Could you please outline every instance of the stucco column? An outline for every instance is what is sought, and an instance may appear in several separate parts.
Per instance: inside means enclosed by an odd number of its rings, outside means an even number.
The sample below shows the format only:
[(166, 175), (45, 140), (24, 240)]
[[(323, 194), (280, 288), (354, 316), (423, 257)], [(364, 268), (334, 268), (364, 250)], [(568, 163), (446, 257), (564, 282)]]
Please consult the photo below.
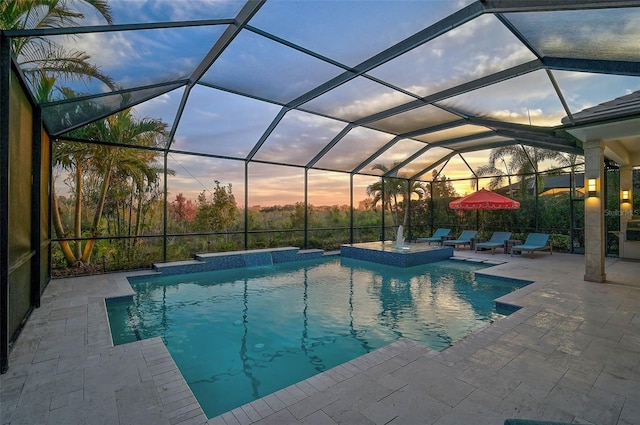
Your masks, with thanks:
[[(625, 258), (624, 247), (625, 234), (627, 223), (632, 217), (633, 212), (632, 209), (632, 203), (633, 195), (632, 191), (633, 187), (633, 167), (629, 165), (620, 166), (620, 207), (619, 211), (620, 217), (620, 228), (621, 232), (619, 240), (619, 255), (621, 258)], [(622, 198), (622, 191), (624, 191), (627, 190), (629, 195), (629, 200), (625, 202)]]
[[(584, 142), (585, 174), (585, 263), (585, 270), (584, 281), (602, 282), (606, 281), (605, 268), (605, 240), (604, 199), (603, 181), (604, 175), (604, 146), (599, 139)], [(596, 179), (596, 194), (589, 195), (588, 184), (589, 179)]]

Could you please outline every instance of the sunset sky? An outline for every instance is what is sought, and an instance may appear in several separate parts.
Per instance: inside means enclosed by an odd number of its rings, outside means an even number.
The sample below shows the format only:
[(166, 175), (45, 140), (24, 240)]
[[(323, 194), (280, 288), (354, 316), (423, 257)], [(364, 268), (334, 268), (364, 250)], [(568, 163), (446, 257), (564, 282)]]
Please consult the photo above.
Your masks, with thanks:
[[(243, 30), (191, 90), (171, 144), (172, 150), (244, 159), (264, 134), (268, 134), (253, 160), (304, 166), (352, 121), (536, 59), (535, 55), (492, 14), (482, 15), (369, 71), (366, 78), (360, 76), (303, 104), (302, 109), (287, 111), (271, 133), (264, 133), (286, 104), (345, 71), (334, 63), (353, 67), (467, 5), (472, 0), (370, 1), (268, 0), (248, 23), (257, 31)], [(445, 110), (454, 110), (509, 122), (551, 127), (559, 125), (566, 113), (545, 70), (538, 70), (439, 101), (439, 109), (429, 104), (365, 126), (352, 128), (316, 165), (323, 168), (348, 172), (392, 139), (395, 134), (459, 118)], [(75, 49), (86, 51), (100, 68), (124, 88), (187, 78), (225, 29), (226, 25), (202, 26), (81, 34), (71, 40)], [(571, 55), (563, 46), (588, 34), (601, 33), (606, 37), (616, 36), (616, 52), (624, 60), (625, 46), (632, 50), (640, 37), (640, 12), (636, 9), (610, 9), (605, 12), (569, 11), (550, 16), (544, 13), (508, 13), (504, 16), (525, 28), (525, 35), (551, 53)], [(115, 24), (210, 19), (234, 17), (245, 3), (235, 0), (208, 0), (182, 1), (135, 0), (110, 2)], [(202, 190), (213, 191), (214, 180), (232, 184), (238, 199), (244, 201), (244, 162), (173, 153), (169, 157), (169, 167), (177, 173), (169, 181), (170, 199), (179, 193), (194, 199)], [(640, 78), (583, 72), (553, 71), (553, 76), (573, 113), (640, 89)], [(253, 163), (249, 164), (250, 206), (303, 202), (304, 169)], [(487, 128), (468, 125), (400, 141), (361, 170), (376, 175), (373, 164), (391, 165), (417, 152), (425, 143), (484, 132)], [(310, 202), (319, 206), (349, 203), (349, 173), (310, 170)], [(186, 88), (180, 87), (135, 106), (135, 115), (174, 123)], [(442, 173), (453, 179), (470, 177), (472, 170), (486, 163), (489, 150), (468, 153), (452, 158)], [(412, 176), (451, 150), (435, 147), (398, 172), (401, 177)], [(329, 59), (325, 61), (260, 35), (261, 30)], [(376, 177), (361, 176), (356, 179), (355, 202), (366, 198), (365, 189)], [(553, 26), (554, 18), (570, 13), (576, 27)], [(467, 181), (453, 184), (461, 195), (473, 190)], [(77, 91), (101, 92), (104, 87), (85, 86)], [(594, 52), (608, 48), (605, 40), (592, 45)], [(104, 23), (88, 14), (89, 24)]]

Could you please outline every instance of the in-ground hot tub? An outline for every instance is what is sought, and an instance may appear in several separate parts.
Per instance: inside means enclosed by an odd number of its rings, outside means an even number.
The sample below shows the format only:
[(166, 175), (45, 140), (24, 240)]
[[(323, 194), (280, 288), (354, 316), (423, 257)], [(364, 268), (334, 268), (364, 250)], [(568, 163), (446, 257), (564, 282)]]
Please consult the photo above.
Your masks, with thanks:
[(367, 242), (369, 243), (349, 244), (342, 245), (340, 251), (342, 257), (366, 261), (398, 267), (410, 267), (428, 263), (446, 260), (453, 256), (454, 251), (453, 247), (432, 246), (427, 244), (408, 244), (398, 245), (394, 242)]

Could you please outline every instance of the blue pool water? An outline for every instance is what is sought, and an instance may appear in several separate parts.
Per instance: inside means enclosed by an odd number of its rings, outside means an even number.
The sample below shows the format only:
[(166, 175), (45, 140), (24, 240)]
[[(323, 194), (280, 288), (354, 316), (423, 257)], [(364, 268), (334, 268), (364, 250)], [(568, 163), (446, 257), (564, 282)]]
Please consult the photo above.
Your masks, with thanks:
[(287, 263), (264, 267), (158, 277), (138, 277), (129, 279), (136, 294), (131, 301), (108, 302), (108, 312), (114, 344), (120, 344), (158, 336), (162, 337), (176, 363), (208, 417), (213, 417), (276, 391), (404, 337), (417, 341), (438, 351), (502, 316), (496, 311), (494, 299), (527, 284), (521, 281), (496, 280), (474, 275), (484, 265), (447, 261), (403, 269), (337, 257), (332, 259)]

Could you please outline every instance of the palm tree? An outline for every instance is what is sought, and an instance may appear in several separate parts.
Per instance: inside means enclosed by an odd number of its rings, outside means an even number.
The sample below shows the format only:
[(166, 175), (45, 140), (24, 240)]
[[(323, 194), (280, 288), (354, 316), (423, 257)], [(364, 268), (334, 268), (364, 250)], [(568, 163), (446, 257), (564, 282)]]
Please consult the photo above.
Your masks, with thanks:
[[(59, 166), (63, 169), (73, 172), (73, 184), (75, 191), (74, 235), (81, 236), (81, 221), (84, 165), (91, 156), (91, 146), (62, 141), (55, 144), (52, 154), (52, 162), (55, 166)], [(52, 100), (56, 80), (54, 76), (48, 76), (44, 73), (40, 73), (38, 78), (35, 82), (34, 92), (37, 101), (44, 103)], [(54, 230), (59, 238), (67, 237), (60, 214), (60, 208), (55, 186), (56, 178), (51, 178), (52, 200), (52, 217)], [(76, 259), (81, 257), (81, 248), (79, 242), (72, 245), (66, 239), (59, 242), (63, 255), (70, 265), (77, 263)], [(69, 90), (62, 90), (63, 94), (71, 97), (75, 94)], [(62, 112), (59, 119), (64, 119)]]
[[(494, 190), (503, 186), (504, 180), (507, 179), (507, 186), (509, 189), (509, 196), (513, 197), (512, 177), (517, 171), (511, 167), (516, 166), (510, 161), (511, 152), (499, 148), (491, 150), (488, 163), (477, 168), (475, 174), (479, 176), (491, 176), (489, 183), (489, 189)], [(480, 189), (477, 187), (477, 179), (471, 179), (472, 189)]]
[[(84, 52), (66, 49), (50, 38), (38, 36), (12, 38), (12, 47), (22, 71), (33, 87), (37, 86), (39, 81), (43, 76), (70, 79), (96, 79), (106, 84), (109, 88), (114, 89), (114, 84), (111, 78), (101, 73), (97, 67), (89, 62), (90, 57)], [(71, 6), (83, 4), (88, 5), (104, 19), (108, 24), (112, 24), (110, 8), (106, 0), (1, 0), (0, 5), (0, 29), (9, 30), (53, 28), (76, 26), (84, 19), (84, 14)]]
[[(546, 160), (565, 161), (566, 159), (560, 152), (521, 145), (511, 145), (492, 149), (490, 154), (488, 163), (476, 169), (475, 173), (479, 176), (490, 176), (489, 189), (494, 190), (502, 186), (504, 179), (507, 179), (510, 195), (513, 196), (512, 176), (516, 175), (520, 175), (520, 190), (523, 195), (527, 193), (527, 184), (529, 180), (528, 176), (533, 174), (535, 179), (534, 183), (537, 190), (542, 182), (539, 179), (538, 171), (540, 163)], [(471, 183), (475, 185), (475, 180)]]
[[(408, 182), (407, 180), (395, 177), (387, 177), (372, 184), (367, 187), (367, 195), (373, 197), (372, 204), (374, 208), (379, 202), (384, 201), (383, 210), (387, 209), (391, 212), (395, 227), (399, 226), (399, 213), (403, 206), (404, 210), (403, 226), (407, 227), (409, 218), (409, 211), (408, 204), (413, 193), (417, 194), (420, 199), (424, 198), (427, 192), (424, 186), (421, 182), (415, 181)], [(397, 162), (390, 167), (388, 167), (383, 164), (376, 164), (371, 168), (382, 171), (385, 174), (397, 165)]]
[[(368, 196), (373, 196), (372, 206), (375, 208), (378, 203), (382, 203), (383, 211), (389, 210), (392, 214), (394, 226), (398, 226), (399, 196), (403, 191), (402, 188), (403, 181), (395, 178), (383, 178), (368, 186), (366, 191)], [(391, 167), (388, 167), (382, 164), (376, 164), (371, 168), (375, 170), (380, 170), (386, 174)]]
[[(74, 188), (75, 205), (73, 238), (83, 238), (83, 232), (81, 223), (85, 182), (93, 180), (91, 198), (95, 204), (93, 218), (86, 235), (88, 239), (83, 248), (79, 240), (74, 243), (74, 250), (63, 245), (63, 253), (68, 265), (86, 264), (90, 263), (91, 254), (101, 230), (101, 222), (107, 199), (107, 194), (114, 180), (120, 190), (125, 185), (138, 200), (138, 217), (140, 214), (142, 201), (141, 196), (158, 182), (161, 169), (152, 163), (157, 153), (153, 151), (110, 146), (102, 144), (79, 143), (61, 140), (55, 144), (54, 163), (74, 173)], [(129, 108), (118, 113), (88, 125), (71, 133), (70, 136), (109, 143), (126, 143), (135, 146), (156, 147), (165, 133), (167, 124), (159, 120), (145, 118), (140, 120), (133, 115)], [(57, 196), (54, 189), (53, 202), (54, 228), (59, 238), (66, 237), (57, 206)], [(134, 227), (138, 233), (140, 224), (139, 220)]]
[(578, 154), (572, 153), (559, 154), (561, 155), (557, 159), (561, 166), (566, 168), (567, 167), (569, 168), (570, 172), (575, 173), (578, 169), (579, 165), (584, 162), (584, 158)]
[[(102, 145), (96, 145), (91, 160), (92, 172), (98, 175), (101, 183), (97, 197), (97, 202), (92, 223), (89, 232), (89, 239), (84, 248), (80, 261), (86, 264), (90, 262), (91, 252), (95, 244), (95, 238), (100, 230), (100, 224), (111, 180), (114, 175), (128, 176), (132, 178), (139, 195), (144, 191), (145, 179), (153, 184), (158, 180), (159, 176), (158, 168), (149, 165), (157, 153), (149, 151), (136, 149), (118, 148)], [(145, 118), (138, 121), (132, 114), (131, 110), (127, 109), (90, 125), (82, 130), (85, 137), (103, 142), (128, 143), (137, 146), (156, 146), (165, 133), (167, 124), (159, 120)]]

